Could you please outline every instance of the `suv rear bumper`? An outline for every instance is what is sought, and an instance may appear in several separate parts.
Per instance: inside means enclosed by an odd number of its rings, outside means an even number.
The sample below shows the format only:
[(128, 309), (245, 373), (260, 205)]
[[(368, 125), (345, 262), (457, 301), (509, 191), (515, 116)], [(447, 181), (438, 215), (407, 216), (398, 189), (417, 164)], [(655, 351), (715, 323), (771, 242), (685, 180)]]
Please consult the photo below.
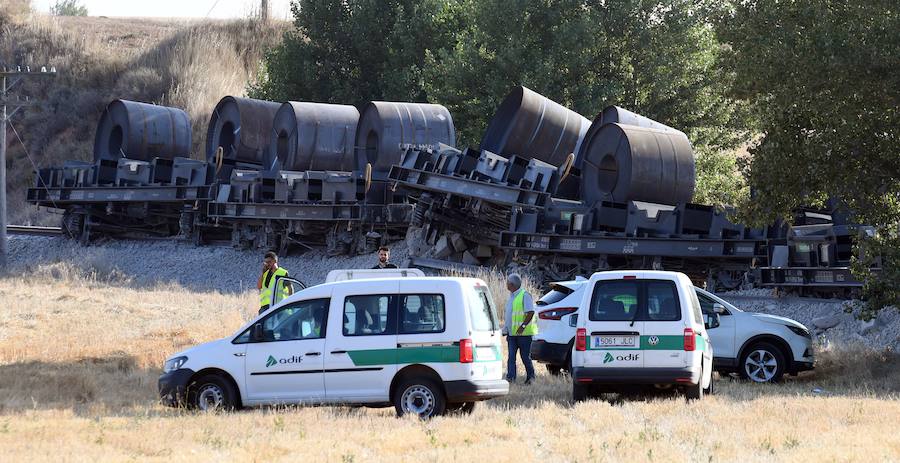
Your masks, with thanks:
[(570, 347), (568, 344), (562, 344), (552, 343), (542, 340), (534, 340), (531, 345), (530, 356), (533, 360), (543, 363), (553, 364), (554, 365), (565, 366)]
[(179, 369), (160, 375), (158, 382), (158, 388), (160, 400), (163, 404), (170, 406), (178, 406), (184, 403), (187, 384), (195, 373), (192, 369)]
[(507, 395), (509, 391), (509, 383), (504, 380), (458, 380), (444, 382), (444, 386), (448, 402), (453, 403), (479, 401)]
[(690, 368), (606, 368), (574, 367), (572, 377), (575, 382), (600, 385), (607, 384), (615, 385), (624, 384), (646, 385), (653, 384), (698, 384), (700, 380), (700, 370), (694, 371)]

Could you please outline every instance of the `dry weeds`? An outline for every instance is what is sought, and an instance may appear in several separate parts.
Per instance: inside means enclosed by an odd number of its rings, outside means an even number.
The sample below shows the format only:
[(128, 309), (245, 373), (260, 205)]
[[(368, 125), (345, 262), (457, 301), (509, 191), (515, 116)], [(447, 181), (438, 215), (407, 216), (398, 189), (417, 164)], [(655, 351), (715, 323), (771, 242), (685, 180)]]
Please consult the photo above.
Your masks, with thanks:
[(481, 404), (472, 416), (447, 416), (427, 422), (394, 418), (391, 410), (332, 408), (281, 408), (212, 415), (190, 413), (161, 407), (155, 403), (155, 383), (163, 358), (181, 348), (231, 333), (253, 313), (254, 296), (191, 292), (170, 285), (139, 289), (111, 274), (85, 275), (64, 264), (39, 268), (27, 279), (7, 277), (0, 284), (0, 385), (0, 461), (62, 460), (71, 461), (116, 461), (131, 460), (200, 461), (216, 459), (282, 461), (469, 461), (488, 457), (493, 461), (640, 461), (684, 459), (695, 461), (757, 461), (786, 460), (887, 461), (900, 459), (900, 437), (895, 430), (900, 414), (900, 360), (893, 354), (864, 351), (824, 353), (816, 372), (773, 386), (760, 386), (720, 378), (717, 395), (689, 405), (682, 398), (666, 396), (624, 401), (593, 401), (572, 405), (568, 379), (541, 375), (533, 387), (514, 386), (509, 397)]
[(260, 60), (268, 48), (279, 41), (287, 23), (264, 24), (254, 21), (198, 21), (92, 17), (58, 17), (23, 13), (21, 0), (0, 0), (0, 65), (54, 65), (59, 73), (54, 79), (22, 83), (16, 89), (17, 93), (39, 99), (46, 105), (19, 114), (13, 123), (31, 155), (30, 160), (13, 132), (9, 133), (10, 182), (9, 201), (11, 223), (42, 223), (56, 225), (59, 218), (38, 211), (25, 203), (25, 188), (32, 185), (34, 167), (60, 166), (67, 159), (91, 159), (95, 126), (104, 107), (111, 100), (119, 98), (180, 107), (187, 111), (193, 124), (193, 155), (202, 159), (207, 122), (215, 103), (224, 95), (245, 95), (247, 85), (255, 79)]

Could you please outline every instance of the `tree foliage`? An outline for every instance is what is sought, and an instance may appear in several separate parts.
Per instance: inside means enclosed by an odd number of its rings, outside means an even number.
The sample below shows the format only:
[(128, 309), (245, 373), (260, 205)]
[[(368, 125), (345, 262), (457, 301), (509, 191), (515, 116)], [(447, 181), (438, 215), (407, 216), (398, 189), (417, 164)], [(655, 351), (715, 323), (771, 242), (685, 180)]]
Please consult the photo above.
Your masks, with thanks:
[(880, 227), (879, 238), (868, 243), (868, 256), (883, 255), (884, 272), (869, 275), (864, 264), (855, 266), (866, 279), (866, 292), (873, 306), (900, 302), (896, 283), (900, 274), (897, 231), (900, 214), (900, 60), (900, 5), (891, 0), (813, 0), (795, 1), (773, 0), (742, 0), (733, 2), (717, 23), (718, 35), (727, 47), (722, 61), (734, 81), (729, 96), (746, 102), (753, 110), (755, 126), (762, 135), (758, 144), (751, 149), (752, 159), (744, 168), (754, 197), (744, 205), (745, 219), (765, 224), (801, 205), (821, 203), (835, 197), (855, 214), (856, 221)]
[(266, 56), (263, 79), (251, 89), (251, 96), (277, 101), (300, 100), (360, 105), (368, 100), (423, 101), (428, 100), (422, 77), (422, 65), (426, 51), (440, 48), (450, 43), (453, 30), (460, 27), (458, 11), (460, 3), (435, 0), (355, 0), (301, 0), (293, 3), (294, 29), (285, 35), (283, 43)]
[(57, 0), (50, 10), (52, 15), (59, 16), (88, 16), (88, 10), (86, 6), (82, 5), (79, 0)]
[[(686, 131), (698, 150), (711, 154), (711, 162), (697, 161), (702, 165), (717, 166), (729, 162), (716, 151), (734, 147), (740, 138), (742, 109), (725, 97), (724, 74), (717, 70), (719, 47), (708, 20), (713, 10), (702, 3), (685, 0), (590, 2), (570, 0), (466, 0), (386, 1), (302, 0), (294, 4), (294, 30), (287, 34), (283, 45), (267, 55), (263, 80), (250, 90), (252, 96), (280, 101), (291, 99), (359, 104), (372, 99), (430, 101), (446, 105), (453, 115), (461, 145), (477, 144), (498, 103), (514, 86), (525, 85), (590, 118), (608, 104), (620, 105)], [(734, 167), (721, 174), (707, 168), (698, 189), (699, 197), (735, 202), (742, 190)]]

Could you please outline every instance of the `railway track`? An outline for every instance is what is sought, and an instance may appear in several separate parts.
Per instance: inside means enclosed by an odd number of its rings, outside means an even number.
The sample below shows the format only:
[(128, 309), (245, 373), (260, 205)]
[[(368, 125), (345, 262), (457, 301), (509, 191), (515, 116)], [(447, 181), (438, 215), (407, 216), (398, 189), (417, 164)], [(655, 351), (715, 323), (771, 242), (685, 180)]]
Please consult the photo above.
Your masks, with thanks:
[(7, 233), (11, 234), (26, 235), (61, 235), (62, 231), (61, 227), (32, 226), (20, 225), (7, 225)]

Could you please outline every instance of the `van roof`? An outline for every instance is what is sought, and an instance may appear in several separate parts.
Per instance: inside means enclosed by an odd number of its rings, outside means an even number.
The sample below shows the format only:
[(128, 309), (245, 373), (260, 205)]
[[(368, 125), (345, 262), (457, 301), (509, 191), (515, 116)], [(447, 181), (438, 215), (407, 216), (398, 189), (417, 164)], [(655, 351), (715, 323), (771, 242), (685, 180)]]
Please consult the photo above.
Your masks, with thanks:
[(687, 276), (680, 272), (651, 270), (617, 270), (615, 271), (607, 271), (597, 272), (591, 275), (591, 280), (606, 279), (619, 279), (628, 276), (638, 276), (641, 278), (651, 278), (676, 280)]

